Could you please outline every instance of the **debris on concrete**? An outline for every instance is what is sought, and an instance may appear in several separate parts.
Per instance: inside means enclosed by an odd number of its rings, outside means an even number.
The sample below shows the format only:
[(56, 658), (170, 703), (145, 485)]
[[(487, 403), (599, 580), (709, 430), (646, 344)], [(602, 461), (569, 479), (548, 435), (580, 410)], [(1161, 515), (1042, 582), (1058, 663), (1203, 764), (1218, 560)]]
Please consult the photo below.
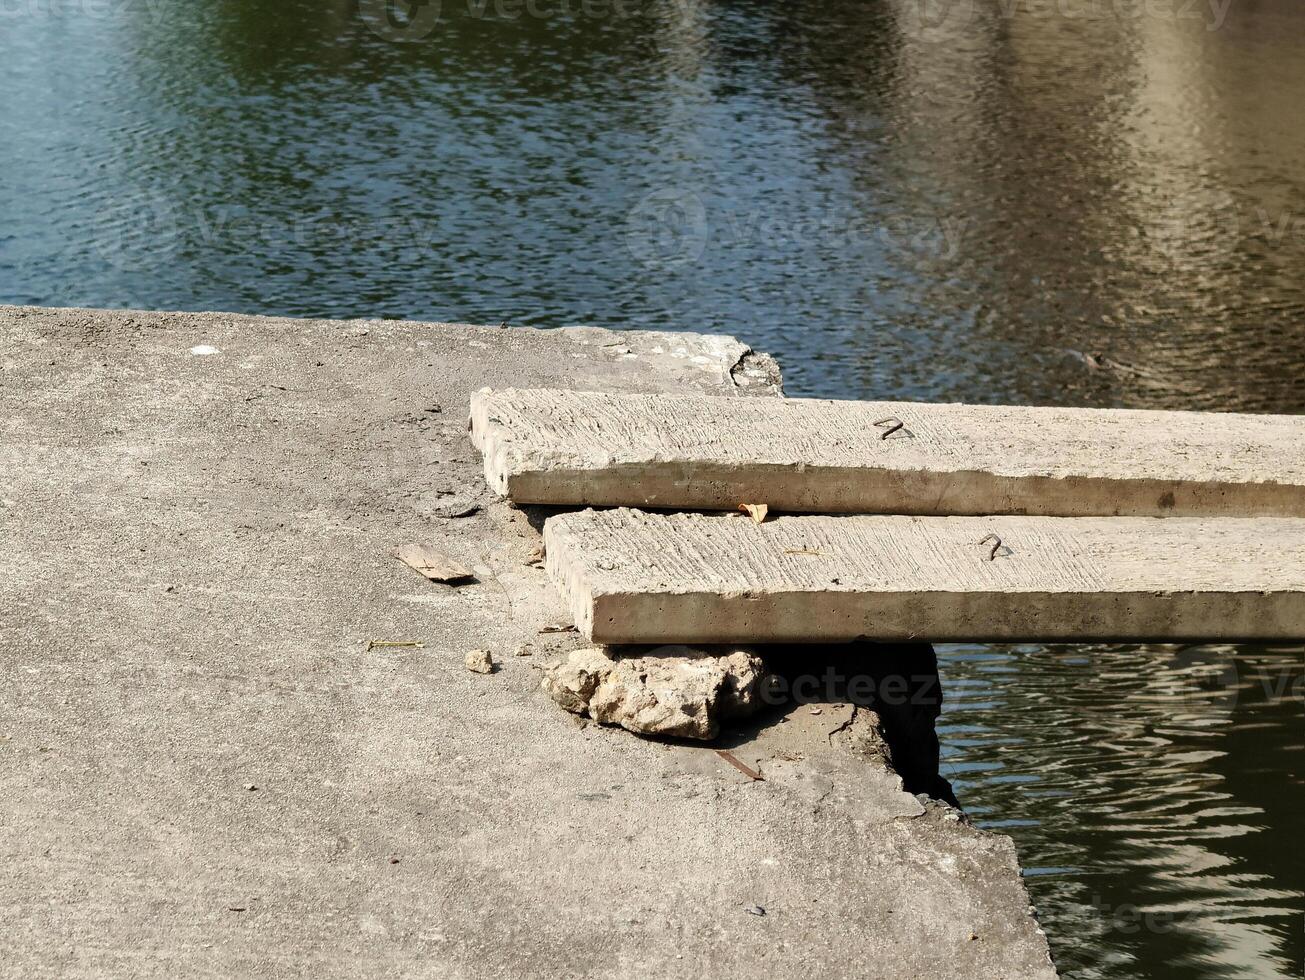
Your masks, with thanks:
[(766, 911), (764, 907), (758, 906), (753, 906), (747, 909), (746, 908), (747, 913), (756, 916), (761, 917), (766, 915)]
[(474, 574), (462, 565), (427, 545), (411, 543), (395, 548), (392, 555), (431, 581), (448, 584), (460, 583), (474, 580)]
[(384, 648), (423, 648), (423, 643), (419, 641), (409, 640), (387, 640), (373, 639), (368, 641), (367, 651)]
[(768, 513), (768, 504), (754, 504), (744, 503), (739, 505), (739, 510), (746, 513), (752, 520), (754, 524), (761, 525), (765, 520)]
[(572, 623), (555, 622), (545, 624), (539, 628), (538, 633), (543, 634), (573, 632), (578, 628)]
[(494, 669), (494, 663), (490, 652), (482, 649), (477, 649), (467, 653), (465, 663), (468, 670), (483, 674), (491, 674)]
[(717, 750), (716, 754), (746, 776), (755, 781), (762, 781), (764, 778), (758, 770), (755, 770), (745, 764), (732, 753), (726, 750)]
[(705, 739), (715, 738), (721, 720), (745, 716), (760, 706), (758, 689), (766, 673), (763, 660), (748, 649), (735, 649), (722, 656), (717, 649), (676, 647), (639, 656), (621, 657), (595, 647), (574, 651), (564, 660), (545, 669), (542, 687), (566, 710), (640, 734)]
[(436, 493), (420, 495), (414, 508), (424, 516), (433, 518), (450, 519), (470, 517), (480, 511), (481, 505), (478, 500), (466, 496)]
[(519, 644), (514, 651), (514, 656), (519, 657), (527, 657), (531, 656), (533, 651), (529, 644)]

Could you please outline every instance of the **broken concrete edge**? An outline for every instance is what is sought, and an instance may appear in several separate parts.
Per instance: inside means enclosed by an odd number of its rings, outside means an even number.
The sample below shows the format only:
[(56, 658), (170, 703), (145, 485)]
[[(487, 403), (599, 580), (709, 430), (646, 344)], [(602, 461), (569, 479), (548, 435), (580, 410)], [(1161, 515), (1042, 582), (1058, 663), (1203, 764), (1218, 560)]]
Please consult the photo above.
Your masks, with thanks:
[[(659, 331), (653, 330), (619, 331), (593, 326), (563, 326), (552, 330), (581, 345), (597, 347), (611, 351), (614, 358), (622, 360), (654, 360), (663, 372), (671, 375), (704, 371), (713, 376), (720, 394), (735, 389), (739, 394), (782, 396), (782, 370), (772, 355), (758, 351), (731, 335), (688, 331)], [(533, 330), (545, 330), (550, 328), (522, 328)]]
[[(936, 727), (941, 701), (925, 696), (907, 706), (888, 707), (889, 716), (856, 700), (809, 703), (791, 699), (789, 684), (773, 669), (768, 654), (783, 658), (778, 648), (768, 651), (754, 648), (667, 645), (658, 647), (589, 647), (572, 650), (542, 665), (540, 688), (564, 710), (602, 725), (613, 726), (642, 737), (715, 743), (733, 727), (768, 706), (787, 709), (770, 723), (790, 721), (794, 712), (821, 715), (823, 707), (850, 709), (850, 717), (824, 734), (825, 748), (835, 748), (834, 736), (844, 737), (849, 753), (894, 780), (894, 790), (911, 798), (908, 808), (933, 804), (955, 810), (957, 820), (965, 819), (950, 785), (940, 772)], [(717, 750), (728, 763), (755, 780), (764, 778), (759, 769), (750, 769), (729, 751)], [(913, 670), (931, 670), (936, 681), (936, 659), (929, 649), (927, 662), (913, 662)]]

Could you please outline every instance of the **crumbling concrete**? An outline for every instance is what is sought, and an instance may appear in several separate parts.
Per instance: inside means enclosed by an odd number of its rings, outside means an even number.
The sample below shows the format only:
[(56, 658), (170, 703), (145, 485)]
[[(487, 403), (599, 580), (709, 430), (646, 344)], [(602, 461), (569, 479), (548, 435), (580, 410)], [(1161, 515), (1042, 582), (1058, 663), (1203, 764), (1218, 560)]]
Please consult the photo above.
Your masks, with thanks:
[(626, 509), (567, 513), (547, 520), (547, 570), (567, 597), (580, 631), (597, 643), (742, 643), (844, 641), (862, 637), (880, 640), (1078, 640), (1291, 639), (1305, 635), (1305, 520), (1277, 518), (1170, 518), (922, 517), (861, 515), (784, 516), (759, 525), (741, 514), (658, 513)]
[(1295, 416), (785, 399), (754, 400), (725, 409), (710, 397), (523, 389), (477, 393), (472, 402), (473, 437), (484, 454), (486, 479), (495, 491), (521, 503), (733, 510), (741, 503), (764, 503), (779, 511), (855, 513), (1305, 517), (1305, 417)]
[(563, 708), (605, 724), (613, 724), (639, 734), (712, 740), (718, 734), (721, 721), (748, 716), (762, 705), (760, 688), (765, 676), (765, 663), (751, 650), (724, 651), (681, 647), (657, 648), (642, 655), (623, 656), (607, 650), (590, 648), (573, 651), (563, 660), (545, 668), (543, 687)]
[[(468, 391), (507, 384), (743, 394), (731, 373), (746, 347), (732, 340), (581, 331), (565, 333), (381, 321), (304, 321), (228, 315), (0, 309), (0, 906), (6, 909), (0, 975), (26, 978), (123, 976), (700, 977), (1053, 978), (1045, 940), (1030, 914), (1012, 842), (920, 807), (887, 770), (840, 750), (842, 709), (749, 718), (727, 747), (767, 777), (754, 782), (707, 748), (635, 737), (597, 724), (579, 730), (540, 689), (536, 663), (584, 643), (575, 632), (539, 633), (568, 613), (542, 570), (525, 564), (540, 538), (526, 514), (492, 498), (465, 430)], [(459, 588), (427, 582), (389, 553), (419, 540), (476, 573)], [(465, 670), (467, 649), (492, 650), (500, 670), (486, 677)], [(370, 639), (422, 644), (368, 649)], [(535, 657), (504, 655), (529, 642)]]

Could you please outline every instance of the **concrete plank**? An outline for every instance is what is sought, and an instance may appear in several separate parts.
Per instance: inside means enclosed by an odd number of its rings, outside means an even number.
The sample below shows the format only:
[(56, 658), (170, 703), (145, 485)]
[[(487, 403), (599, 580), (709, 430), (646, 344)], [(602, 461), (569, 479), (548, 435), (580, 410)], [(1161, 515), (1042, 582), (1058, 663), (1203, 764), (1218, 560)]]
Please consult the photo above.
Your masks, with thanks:
[(836, 513), (1015, 514), (1066, 516), (1305, 516), (1305, 417), (1182, 412), (781, 399), (720, 400), (695, 394), (652, 395), (536, 390), (481, 391), (472, 398), (472, 438), (484, 454), (486, 479), (494, 490), (520, 503), (734, 510), (742, 502), (767, 503), (775, 511)]
[(814, 642), (852, 640), (1159, 640), (1280, 639), (1305, 637), (1305, 521), (1292, 519), (1113, 518), (842, 516), (786, 516), (757, 525), (744, 515), (667, 514), (619, 509), (570, 513), (548, 519), (544, 533), (549, 574), (564, 593), (581, 632), (602, 643)]

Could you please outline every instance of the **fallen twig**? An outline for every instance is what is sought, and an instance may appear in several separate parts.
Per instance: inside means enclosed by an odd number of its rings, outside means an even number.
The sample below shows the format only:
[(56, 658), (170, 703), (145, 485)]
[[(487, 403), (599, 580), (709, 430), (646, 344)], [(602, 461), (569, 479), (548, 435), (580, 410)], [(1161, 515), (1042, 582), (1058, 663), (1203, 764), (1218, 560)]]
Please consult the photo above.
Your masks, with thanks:
[(424, 644), (420, 641), (400, 640), (381, 640), (373, 639), (368, 641), (367, 651), (379, 648), (422, 648)]
[(750, 768), (730, 752), (726, 750), (715, 750), (716, 754), (742, 773), (755, 781), (762, 781), (764, 778), (761, 773)]
[(539, 628), (537, 632), (541, 634), (571, 632), (577, 631), (577, 627), (573, 624), (561, 623), (549, 623)]

